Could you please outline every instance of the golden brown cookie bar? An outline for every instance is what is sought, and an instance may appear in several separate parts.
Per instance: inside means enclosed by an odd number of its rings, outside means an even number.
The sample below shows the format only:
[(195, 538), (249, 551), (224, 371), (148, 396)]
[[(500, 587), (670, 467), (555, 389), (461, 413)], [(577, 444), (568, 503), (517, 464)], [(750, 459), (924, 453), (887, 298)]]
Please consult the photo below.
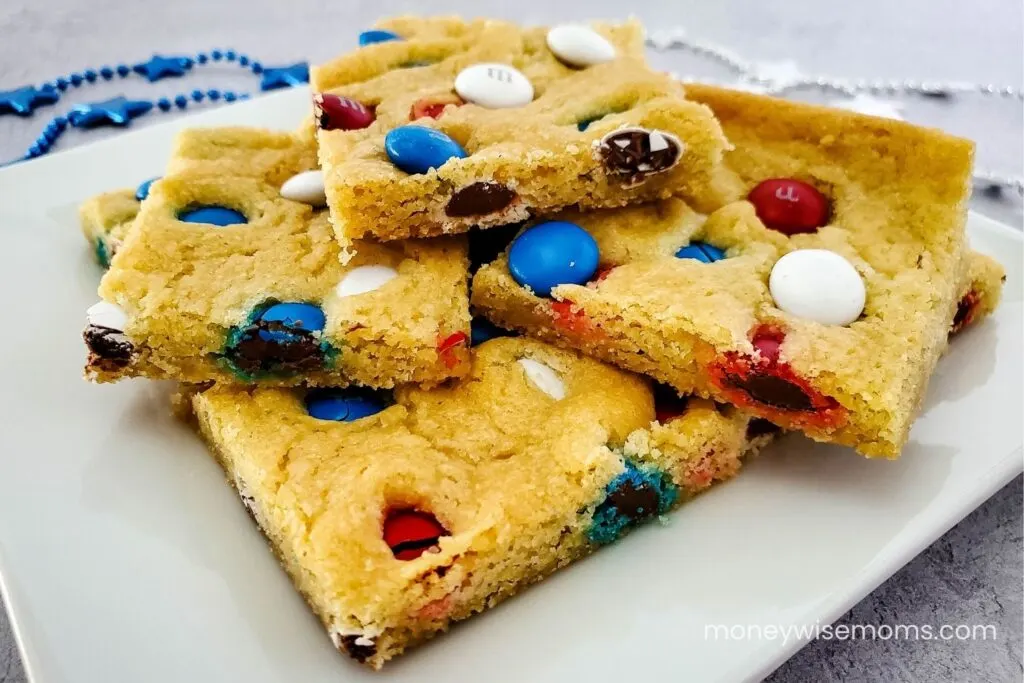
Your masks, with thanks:
[(316, 157), (313, 136), (244, 128), (190, 129), (179, 136), (166, 175), (153, 185), (132, 228), (100, 286), (101, 303), (91, 309), (85, 337), (89, 352), (86, 376), (99, 382), (137, 376), (199, 382), (215, 380), (272, 385), (344, 385), (352, 382), (385, 388), (401, 382), (437, 383), (467, 371), (469, 331), (466, 246), (461, 238), (360, 245), (358, 256), (343, 266), (321, 195), (316, 196)]
[[(499, 324), (563, 343), (670, 384), (682, 393), (693, 393), (736, 405), (785, 428), (802, 431), (815, 439), (849, 445), (870, 456), (898, 456), (954, 319), (965, 260), (964, 224), (973, 147), (969, 142), (907, 124), (715, 88), (694, 86), (689, 96), (712, 107), (735, 148), (726, 159), (745, 184), (744, 196), (705, 217), (677, 200), (618, 210), (555, 216), (583, 227), (582, 235), (545, 228), (518, 246), (518, 264), (506, 255), (479, 270), (473, 284), (473, 305)], [(538, 265), (551, 255), (590, 257), (599, 266), (594, 273), (556, 273), (554, 286), (550, 298), (536, 295), (529, 285), (542, 280)], [(521, 235), (508, 252), (514, 257)]]
[(200, 430), (297, 587), (320, 618), (338, 649), (375, 668), (414, 644), (445, 630), (450, 624), (495, 605), (520, 590), (737, 472), (743, 457), (771, 438), (737, 411), (700, 399), (657, 411), (664, 423), (657, 422), (655, 396), (645, 380), (582, 356), (532, 340), (504, 338), (475, 346), (471, 376), (438, 389), (402, 387), (389, 394), (351, 390), (243, 389), (217, 385), (192, 397)]
[(1006, 278), (1003, 266), (991, 257), (972, 251), (967, 258), (967, 265), (959, 292), (957, 308), (951, 326), (950, 333), (955, 334), (989, 316), (996, 308), (1001, 298), (1002, 288)]
[(734, 189), (729, 175), (718, 170), (727, 142), (708, 108), (685, 99), (680, 85), (666, 75), (651, 71), (644, 62), (642, 28), (636, 23), (575, 28), (608, 47), (612, 60), (581, 68), (566, 65), (549, 47), (549, 30), (489, 20), (398, 18), (379, 24), (401, 38), (366, 46), (312, 70), (319, 149), (333, 222), (342, 241), (368, 236), (383, 240), (464, 232), (472, 226), (484, 227), (519, 222), (530, 214), (569, 206), (610, 207), (676, 195), (708, 210)]
[(137, 198), (135, 189), (123, 189), (101, 194), (90, 199), (83, 203), (79, 210), (80, 223), (83, 234), (93, 247), (95, 259), (103, 268), (109, 267), (111, 260), (123, 242), (139, 210), (140, 202)]

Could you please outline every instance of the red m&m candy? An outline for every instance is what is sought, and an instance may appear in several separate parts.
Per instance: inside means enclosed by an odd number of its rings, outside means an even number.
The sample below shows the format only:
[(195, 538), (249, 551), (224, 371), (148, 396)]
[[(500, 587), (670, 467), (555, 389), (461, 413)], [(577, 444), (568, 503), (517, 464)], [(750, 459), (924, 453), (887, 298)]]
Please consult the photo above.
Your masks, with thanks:
[(461, 98), (453, 94), (420, 98), (412, 106), (410, 112), (410, 120), (415, 120), (425, 117), (436, 119), (440, 117), (448, 105), (461, 106), (466, 103)]
[(761, 326), (755, 332), (752, 339), (752, 344), (762, 357), (770, 363), (775, 363), (780, 355), (780, 349), (785, 336), (781, 331), (769, 326)]
[(804, 233), (813, 233), (828, 222), (830, 215), (830, 207), (828, 199), (812, 185), (799, 180), (788, 178), (776, 178), (762, 181), (748, 194), (748, 199), (754, 206), (758, 217), (768, 228), (789, 235)]
[(449, 370), (453, 368), (459, 363), (459, 358), (456, 354), (456, 349), (461, 346), (467, 345), (470, 337), (464, 332), (458, 331), (445, 337), (439, 337), (437, 347), (438, 355)]
[(437, 546), (439, 538), (450, 534), (433, 514), (414, 509), (396, 509), (388, 512), (383, 525), (383, 538), (397, 559), (405, 561), (416, 559), (425, 552)]
[(324, 130), (354, 130), (366, 128), (376, 119), (373, 111), (362, 103), (350, 98), (328, 93), (316, 93), (313, 97), (315, 119), (319, 127)]

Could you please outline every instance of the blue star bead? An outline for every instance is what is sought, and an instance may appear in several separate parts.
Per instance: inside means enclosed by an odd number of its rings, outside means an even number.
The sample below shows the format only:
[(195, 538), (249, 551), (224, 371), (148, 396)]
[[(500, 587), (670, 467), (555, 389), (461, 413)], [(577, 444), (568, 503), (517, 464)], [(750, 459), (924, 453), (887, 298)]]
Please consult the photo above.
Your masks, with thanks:
[(52, 86), (48, 85), (39, 88), (32, 86), (25, 86), (14, 90), (0, 91), (0, 114), (12, 113), (22, 116), (30, 116), (36, 106), (54, 104), (59, 100), (60, 94), (58, 90)]
[(150, 111), (154, 106), (152, 102), (141, 100), (129, 100), (122, 96), (118, 96), (109, 100), (90, 104), (79, 104), (72, 108), (68, 115), (69, 122), (72, 126), (82, 128), (90, 128), (102, 125), (126, 126), (133, 119)]
[(263, 67), (260, 87), (262, 91), (266, 91), (309, 83), (309, 67), (308, 62), (300, 62), (289, 66), (279, 67)]
[(184, 75), (192, 66), (192, 60), (187, 57), (165, 57), (155, 54), (149, 61), (137, 64), (132, 67), (133, 71), (146, 77), (151, 83), (172, 76), (176, 77)]

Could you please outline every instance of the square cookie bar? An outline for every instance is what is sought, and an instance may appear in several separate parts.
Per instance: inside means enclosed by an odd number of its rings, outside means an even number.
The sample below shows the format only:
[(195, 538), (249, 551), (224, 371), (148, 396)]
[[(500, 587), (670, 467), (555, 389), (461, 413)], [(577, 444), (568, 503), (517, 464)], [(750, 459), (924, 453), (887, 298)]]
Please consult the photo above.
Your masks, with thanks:
[(111, 259), (123, 242), (139, 210), (140, 204), (136, 189), (122, 189), (101, 194), (91, 198), (82, 204), (79, 210), (80, 225), (84, 236), (92, 246), (96, 261), (104, 268), (109, 267)]
[(712, 107), (734, 147), (726, 161), (742, 180), (744, 194), (706, 217), (678, 200), (608, 211), (565, 213), (522, 232), (499, 260), (478, 270), (473, 287), (473, 304), (496, 323), (569, 345), (691, 393), (730, 403), (790, 430), (799, 430), (818, 440), (849, 445), (869, 456), (896, 457), (900, 453), (954, 319), (967, 260), (964, 227), (973, 148), (970, 142), (903, 123), (715, 88), (692, 86), (688, 95)]
[(737, 473), (743, 457), (770, 439), (761, 423), (702, 399), (658, 405), (647, 381), (583, 356), (533, 340), (502, 337), (473, 348), (472, 376), (433, 390), (403, 386), (391, 393), (356, 390), (245, 389), (218, 384), (191, 397), (199, 428), (294, 583), (321, 620), (337, 648), (375, 669), (410, 646), (443, 631), (453, 622), (481, 612), (584, 555), (612, 541), (633, 526), (664, 513), (700, 491)]
[(711, 208), (734, 187), (719, 166), (728, 144), (708, 107), (684, 99), (682, 87), (665, 74), (652, 72), (643, 61), (643, 31), (637, 23), (526, 29), (502, 21), (401, 18), (383, 22), (380, 29), (361, 36), (362, 48), (311, 70), (320, 157), (332, 219), (342, 241), (368, 236), (381, 240), (440, 235), (521, 221), (531, 214), (570, 206), (611, 207), (677, 195), (702, 208)]
[[(316, 168), (315, 139), (306, 131), (297, 134), (242, 128), (190, 129), (179, 136), (166, 175), (153, 184), (100, 286), (101, 302), (90, 309), (84, 337), (89, 350), (86, 377), (101, 382), (136, 376), (198, 382), (215, 380), (267, 385), (320, 384), (389, 387), (401, 382), (437, 383), (466, 372), (468, 357), (467, 249), (463, 238), (360, 245), (358, 256), (343, 265), (324, 205), (322, 177)], [(88, 214), (99, 214), (112, 203), (99, 197)], [(103, 219), (97, 225), (121, 225), (125, 223)], [(127, 204), (128, 192), (113, 194)]]

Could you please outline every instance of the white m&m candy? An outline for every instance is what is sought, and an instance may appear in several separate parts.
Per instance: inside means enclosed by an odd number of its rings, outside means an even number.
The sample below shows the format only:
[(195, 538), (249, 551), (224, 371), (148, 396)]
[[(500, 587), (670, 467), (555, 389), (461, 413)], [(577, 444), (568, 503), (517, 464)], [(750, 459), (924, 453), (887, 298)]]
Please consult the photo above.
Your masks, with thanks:
[(458, 95), (467, 101), (488, 108), (511, 108), (524, 106), (533, 100), (534, 90), (528, 78), (512, 66), (498, 63), (479, 63), (463, 69), (455, 79), (455, 89)]
[(585, 25), (573, 24), (564, 24), (552, 28), (547, 35), (547, 44), (552, 53), (560, 60), (572, 66), (585, 67), (610, 61), (615, 58), (615, 48), (608, 40)]
[(529, 358), (523, 358), (517, 361), (523, 369), (527, 377), (538, 389), (556, 400), (563, 400), (566, 395), (566, 389), (564, 383), (550, 366)]
[(118, 305), (103, 301), (99, 301), (88, 308), (86, 312), (87, 318), (87, 323), (92, 326), (100, 327), (122, 332), (127, 324), (127, 317), (124, 311)]
[(365, 265), (354, 268), (345, 275), (336, 287), (336, 294), (341, 298), (366, 293), (378, 289), (398, 275), (397, 271), (389, 266), (375, 265)]
[(283, 184), (280, 190), (281, 196), (287, 199), (307, 204), (316, 207), (322, 207), (326, 205), (326, 201), (323, 172), (319, 170), (311, 170), (294, 175)]
[(863, 279), (851, 263), (837, 252), (821, 249), (801, 249), (786, 254), (775, 263), (769, 277), (769, 289), (776, 306), (783, 311), (795, 316), (827, 325), (848, 325), (857, 319), (863, 311), (866, 298), (866, 291)]

